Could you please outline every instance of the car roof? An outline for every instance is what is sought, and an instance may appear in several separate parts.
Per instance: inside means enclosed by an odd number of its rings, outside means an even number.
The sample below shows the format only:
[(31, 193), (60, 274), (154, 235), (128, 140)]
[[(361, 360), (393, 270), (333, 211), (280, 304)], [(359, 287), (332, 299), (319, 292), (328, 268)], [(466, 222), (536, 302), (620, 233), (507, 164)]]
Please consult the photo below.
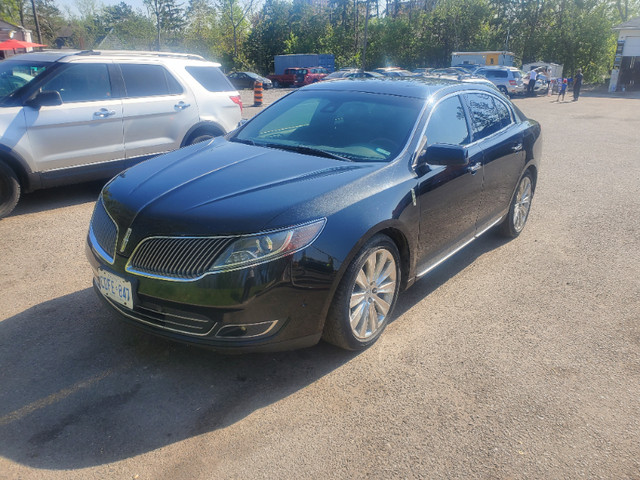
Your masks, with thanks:
[[(130, 59), (156, 59), (187, 60), (194, 61), (192, 60), (207, 61), (200, 55), (166, 52), (142, 51), (114, 50), (52, 50), (50, 51), (34, 52), (17, 55), (9, 58), (12, 60), (23, 60), (49, 62), (56, 62), (81, 58), (94, 58), (98, 57), (112, 60), (125, 58)], [(208, 62), (219, 66), (220, 64), (213, 62)]]
[(380, 78), (365, 78), (359, 79), (353, 78), (332, 80), (312, 84), (303, 88), (303, 90), (334, 90), (359, 92), (394, 95), (426, 99), (441, 91), (452, 91), (477, 89), (495, 93), (495, 88), (491, 88), (482, 83), (463, 82), (459, 80), (435, 77), (431, 78), (421, 77), (384, 77)]

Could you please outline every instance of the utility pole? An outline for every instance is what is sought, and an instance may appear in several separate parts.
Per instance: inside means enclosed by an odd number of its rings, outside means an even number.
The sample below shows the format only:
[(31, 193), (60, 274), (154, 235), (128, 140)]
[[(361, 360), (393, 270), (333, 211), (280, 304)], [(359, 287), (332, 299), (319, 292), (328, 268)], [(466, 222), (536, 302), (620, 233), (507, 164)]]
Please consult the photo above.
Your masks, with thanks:
[(38, 39), (38, 43), (42, 44), (42, 39), (40, 27), (36, 9), (35, 0), (31, 0), (33, 13), (34, 21), (36, 28), (37, 35)]
[(362, 65), (361, 67), (363, 71), (365, 70), (366, 60), (367, 36), (368, 27), (369, 11), (369, 0), (366, 0), (365, 24), (364, 33), (363, 49), (362, 60)]

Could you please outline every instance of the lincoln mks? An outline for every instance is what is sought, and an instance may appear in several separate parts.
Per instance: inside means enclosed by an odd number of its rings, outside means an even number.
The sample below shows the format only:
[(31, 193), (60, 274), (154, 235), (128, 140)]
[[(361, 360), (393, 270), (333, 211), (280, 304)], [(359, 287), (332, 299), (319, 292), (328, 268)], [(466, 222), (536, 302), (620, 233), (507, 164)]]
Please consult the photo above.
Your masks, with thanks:
[(257, 351), (291, 349), (313, 345), (322, 339), (352, 351), (368, 347), (380, 336), (390, 319), (398, 294), (485, 232), (493, 229), (509, 237), (517, 237), (525, 227), (538, 177), (541, 143), (539, 124), (527, 117), (492, 85), (415, 77), (398, 79), (358, 79), (321, 82), (290, 93), (229, 134), (146, 161), (119, 174), (104, 187), (95, 206), (88, 234), (87, 255), (94, 271), (94, 289), (110, 310), (122, 319), (155, 334), (224, 351)]

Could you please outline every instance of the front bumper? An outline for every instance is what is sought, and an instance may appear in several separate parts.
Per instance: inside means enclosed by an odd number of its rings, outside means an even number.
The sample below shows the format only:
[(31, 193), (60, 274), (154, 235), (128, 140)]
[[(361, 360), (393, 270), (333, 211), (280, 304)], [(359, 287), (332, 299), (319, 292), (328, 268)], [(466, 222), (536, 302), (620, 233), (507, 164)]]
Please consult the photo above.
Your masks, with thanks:
[[(181, 342), (206, 346), (222, 352), (244, 352), (286, 350), (310, 346), (318, 342), (321, 336), (335, 274), (332, 267), (318, 259), (313, 247), (288, 257), (247, 269), (208, 275), (198, 280), (176, 282), (132, 274), (125, 271), (126, 258), (118, 256), (112, 265), (105, 262), (94, 250), (88, 239), (86, 253), (94, 273), (94, 287), (98, 295), (119, 318), (150, 333)], [(102, 269), (130, 283), (132, 288), (133, 308), (128, 308), (102, 294), (97, 280)]]

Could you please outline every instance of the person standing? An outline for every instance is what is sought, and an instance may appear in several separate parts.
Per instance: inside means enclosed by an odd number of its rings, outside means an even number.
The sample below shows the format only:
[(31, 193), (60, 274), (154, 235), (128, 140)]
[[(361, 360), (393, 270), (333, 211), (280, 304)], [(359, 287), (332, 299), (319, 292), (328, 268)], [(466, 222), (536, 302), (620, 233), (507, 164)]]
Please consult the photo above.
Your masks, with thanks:
[(532, 69), (529, 73), (529, 82), (527, 86), (527, 94), (533, 96), (534, 94), (534, 89), (537, 77), (537, 73), (535, 69)]
[(576, 74), (574, 77), (573, 86), (573, 97), (574, 95), (573, 101), (578, 101), (582, 84), (583, 76), (581, 70), (582, 69), (577, 69)]
[(559, 78), (558, 81), (560, 82), (558, 92), (558, 96), (557, 100), (559, 103), (561, 96), (563, 102), (567, 88), (567, 79), (565, 78), (566, 79)]

